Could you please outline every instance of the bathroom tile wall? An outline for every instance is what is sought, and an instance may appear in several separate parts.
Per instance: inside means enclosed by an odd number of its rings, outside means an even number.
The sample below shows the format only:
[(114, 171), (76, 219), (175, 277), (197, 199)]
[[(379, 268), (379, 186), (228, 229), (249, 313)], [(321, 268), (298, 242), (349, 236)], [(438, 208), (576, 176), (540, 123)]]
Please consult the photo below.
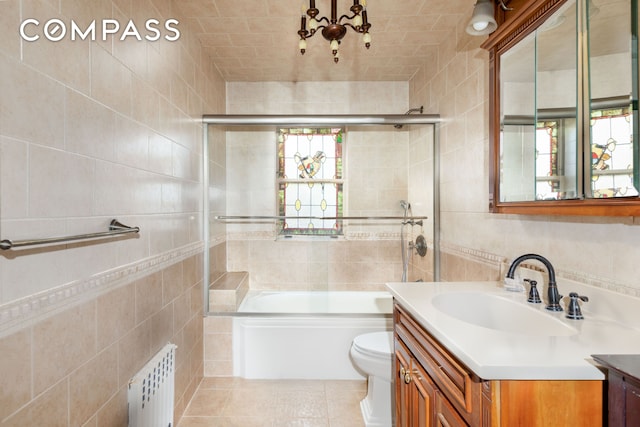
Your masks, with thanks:
[[(435, 126), (414, 126), (410, 128), (408, 183), (408, 199), (411, 204), (411, 214), (416, 215), (427, 216), (423, 221), (424, 226), (416, 226), (406, 227), (408, 239), (414, 242), (419, 235), (423, 235), (428, 245), (427, 254), (423, 257), (418, 255), (416, 250), (412, 250), (410, 260), (407, 280), (412, 281), (422, 280), (427, 281), (434, 280), (434, 258), (433, 253), (434, 231), (434, 186), (435, 182), (434, 163)], [(419, 108), (418, 104), (410, 104), (415, 108)]]
[[(203, 113), (225, 113), (225, 85), (214, 67), (204, 55), (187, 22), (174, 14), (171, 0), (125, 0), (80, 2), (68, 0), (7, 0), (0, 2), (0, 190), (0, 237), (22, 239), (105, 231), (112, 217), (141, 229), (140, 235), (101, 242), (85, 242), (41, 248), (0, 252), (0, 375), (5, 385), (0, 393), (0, 425), (122, 425), (126, 415), (126, 381), (169, 339), (178, 345), (176, 364), (176, 415), (180, 415), (203, 374), (202, 263), (202, 128), (199, 119)], [(178, 41), (119, 40), (122, 32), (103, 41), (99, 28), (102, 19), (116, 19), (124, 26), (131, 18), (141, 30), (147, 19), (178, 19), (181, 36)], [(54, 17), (69, 26), (72, 20), (85, 27), (92, 20), (98, 21), (96, 40), (71, 40), (69, 35), (59, 43), (45, 39), (41, 26)], [(29, 33), (41, 35), (38, 41), (27, 42), (18, 35), (21, 21), (28, 18), (36, 18), (42, 25), (29, 27)]]
[(424, 104), (426, 112), (439, 113), (444, 120), (441, 129), (441, 247), (443, 255), (442, 278), (448, 280), (498, 279), (505, 273), (504, 269), (508, 262), (523, 253), (536, 252), (548, 257), (556, 268), (558, 275), (632, 295), (640, 295), (640, 285), (636, 279), (638, 251), (637, 242), (640, 238), (640, 221), (636, 218), (561, 217), (541, 216), (496, 215), (488, 213), (488, 176), (489, 154), (488, 123), (489, 108), (488, 65), (488, 53), (479, 47), (484, 38), (468, 36), (464, 30), (465, 22), (460, 22), (454, 34), (447, 38), (430, 60), (410, 82), (410, 105)]
[[(232, 224), (222, 225), (213, 221), (211, 225), (212, 241), (226, 240), (226, 271), (249, 271), (251, 289), (290, 290), (381, 290), (387, 281), (400, 280), (402, 271), (398, 223), (369, 226), (352, 224), (347, 239), (337, 241), (312, 239), (275, 240), (274, 225)], [(308, 82), (294, 83), (272, 82), (229, 82), (227, 86), (227, 114), (402, 114), (408, 110), (408, 82)], [(217, 140), (210, 170), (216, 171), (210, 197), (212, 210), (224, 215), (273, 215), (275, 211), (275, 132), (261, 130), (241, 131), (235, 130), (224, 137), (210, 133), (210, 139)], [(351, 144), (346, 160), (350, 175), (355, 181), (347, 190), (349, 214), (402, 215), (398, 202), (408, 197), (408, 160), (412, 136), (407, 128), (401, 131), (384, 128), (347, 130), (346, 144)], [(205, 320), (205, 376), (232, 376), (232, 325), (229, 318), (211, 316)], [(375, 178), (377, 172), (379, 178), (375, 183), (367, 183), (367, 176)], [(218, 257), (210, 256), (211, 266), (220, 261)], [(226, 151), (219, 145), (219, 141), (226, 141)], [(227, 342), (228, 346), (217, 346), (217, 342)], [(377, 171), (367, 175), (367, 168)], [(389, 145), (395, 148), (389, 156)], [(329, 94), (325, 98), (316, 94)]]
[[(274, 225), (228, 225), (228, 271), (250, 271), (251, 289), (299, 290), (380, 290), (386, 282), (400, 279), (402, 267), (398, 242), (400, 229), (397, 224), (352, 224), (346, 224), (346, 240), (332, 241), (315, 239), (275, 240)], [(260, 83), (227, 83), (227, 109), (229, 114), (401, 114), (407, 111), (408, 95), (406, 82), (311, 82), (295, 83), (264, 82)], [(345, 215), (361, 216), (366, 215), (402, 215), (398, 202), (408, 197), (409, 131), (386, 127), (360, 128), (347, 128), (345, 164), (348, 180), (345, 189)], [(227, 215), (273, 215), (275, 211), (275, 134), (271, 131), (234, 131), (227, 134)], [(336, 94), (324, 98), (311, 94)]]
[(162, 347), (168, 342), (176, 343), (175, 414), (177, 420), (181, 415), (203, 376), (203, 340), (201, 255), (194, 255), (159, 271), (109, 291), (95, 298), (68, 306), (43, 319), (0, 338), (0, 374), (4, 384), (0, 393), (0, 426), (121, 426), (127, 424), (127, 392), (129, 379)]

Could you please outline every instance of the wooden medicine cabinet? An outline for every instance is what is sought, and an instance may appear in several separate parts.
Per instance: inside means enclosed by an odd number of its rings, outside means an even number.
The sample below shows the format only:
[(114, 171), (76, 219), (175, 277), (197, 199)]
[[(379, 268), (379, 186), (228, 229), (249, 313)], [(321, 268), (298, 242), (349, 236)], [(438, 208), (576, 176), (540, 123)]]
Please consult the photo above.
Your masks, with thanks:
[(638, 121), (638, 13), (636, 0), (498, 0), (496, 10), (497, 29), (481, 46), (490, 52), (490, 211), (495, 213), (559, 215), (640, 216), (640, 135)]

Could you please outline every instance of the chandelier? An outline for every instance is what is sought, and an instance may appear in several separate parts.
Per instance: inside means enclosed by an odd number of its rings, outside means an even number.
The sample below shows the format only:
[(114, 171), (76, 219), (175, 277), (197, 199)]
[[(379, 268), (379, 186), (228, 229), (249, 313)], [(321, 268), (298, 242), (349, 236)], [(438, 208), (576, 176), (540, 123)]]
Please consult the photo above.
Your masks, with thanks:
[[(339, 46), (342, 39), (347, 33), (347, 27), (351, 28), (358, 33), (364, 34), (362, 38), (366, 48), (369, 49), (371, 41), (371, 36), (369, 32), (371, 25), (367, 20), (366, 0), (353, 0), (353, 4), (350, 8), (351, 16), (343, 15), (338, 18), (337, 11), (337, 0), (331, 0), (331, 18), (323, 17), (318, 16), (320, 12), (315, 5), (315, 0), (309, 0), (309, 8), (305, 11), (303, 6), (300, 29), (298, 33), (300, 37), (299, 46), (301, 54), (305, 53), (307, 45), (306, 39), (315, 35), (319, 29), (326, 40), (330, 42), (330, 48), (336, 64), (339, 60)], [(307, 27), (307, 16), (309, 17), (308, 28)]]

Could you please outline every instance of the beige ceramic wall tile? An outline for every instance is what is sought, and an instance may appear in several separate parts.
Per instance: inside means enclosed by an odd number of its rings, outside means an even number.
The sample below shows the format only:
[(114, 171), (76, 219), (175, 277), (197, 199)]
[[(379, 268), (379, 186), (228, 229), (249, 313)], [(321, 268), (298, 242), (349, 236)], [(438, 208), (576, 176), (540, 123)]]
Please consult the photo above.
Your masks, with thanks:
[(182, 263), (176, 263), (163, 271), (162, 275), (163, 301), (164, 306), (181, 294), (185, 289), (183, 282), (183, 267)]
[(91, 88), (90, 92), (92, 97), (118, 112), (129, 116), (132, 110), (131, 101), (131, 93), (132, 81), (131, 72), (121, 63), (101, 47), (95, 44), (91, 45)]
[(151, 317), (151, 345), (152, 351), (156, 351), (169, 341), (174, 334), (173, 323), (173, 304), (168, 304), (156, 314)]
[(20, 26), (20, 0), (11, 0), (6, 1), (0, 2), (0, 51), (13, 58), (19, 58), (20, 52), (20, 45), (21, 39), (18, 31), (14, 30)]
[(32, 147), (30, 151), (29, 168), (30, 173), (29, 178), (30, 187), (29, 198), (30, 215), (36, 217), (59, 216), (87, 216), (93, 214), (92, 205), (94, 190), (95, 165), (93, 161), (85, 157), (46, 148)]
[(112, 345), (100, 353), (88, 363), (82, 366), (70, 375), (69, 379), (70, 413), (70, 425), (82, 425), (87, 419), (91, 418), (110, 397), (115, 393), (118, 388), (118, 377), (112, 373), (117, 372), (118, 356), (117, 345)]
[(204, 318), (204, 330), (206, 334), (223, 333), (230, 333), (232, 330), (232, 318), (225, 316), (208, 316)]
[(149, 318), (152, 314), (157, 312), (162, 306), (162, 273), (158, 272), (144, 277), (135, 282), (135, 300), (136, 304), (135, 313), (136, 324), (139, 324)]
[[(134, 36), (130, 36), (123, 40), (120, 37), (112, 39), (112, 47), (113, 56), (117, 59), (134, 74), (140, 76), (147, 76), (147, 51), (150, 45), (143, 40), (139, 40)], [(126, 24), (131, 17), (121, 14), (116, 8), (114, 18)], [(145, 36), (146, 32), (143, 24), (148, 17), (136, 21), (143, 25), (137, 30), (141, 33), (141, 37)]]
[(34, 377), (34, 393), (39, 394), (86, 362), (96, 354), (97, 341), (96, 332), (96, 302), (89, 302), (54, 316), (38, 324), (33, 327), (33, 343), (34, 357), (33, 361)]
[(119, 352), (118, 364), (119, 384), (124, 384), (141, 368), (141, 361), (146, 361), (152, 356), (151, 339), (151, 320), (147, 320), (137, 326), (126, 335), (118, 342)]
[(124, 286), (98, 298), (97, 303), (97, 331), (98, 349), (100, 350), (116, 342), (133, 329), (135, 325), (135, 286)]
[(0, 191), (2, 195), (2, 202), (0, 205), (0, 217), (6, 220), (16, 218), (21, 218), (27, 216), (28, 208), (28, 170), (20, 166), (27, 163), (28, 155), (28, 144), (17, 140), (0, 137)]
[(188, 258), (183, 261), (183, 282), (186, 288), (190, 288), (194, 285), (201, 281), (202, 258), (202, 254), (198, 254)]
[(233, 365), (231, 361), (222, 361), (204, 360), (204, 377), (233, 376)]
[(180, 296), (175, 299), (173, 303), (174, 309), (174, 331), (178, 331), (184, 328), (189, 320), (192, 316), (191, 311), (191, 296), (190, 292), (184, 291)]
[(0, 364), (0, 376), (3, 380), (4, 385), (0, 390), (0, 420), (4, 419), (25, 404), (31, 399), (31, 393), (32, 371), (31, 367), (32, 357), (31, 330), (28, 329), (0, 339), (0, 354), (2, 354), (2, 364)]
[[(73, 41), (69, 40), (71, 30), (69, 21), (63, 25), (68, 33), (62, 41), (54, 42), (47, 39), (44, 34), (43, 28), (46, 22), (55, 14), (44, 11), (39, 11), (35, 15), (29, 14), (25, 16), (35, 16), (42, 23), (28, 34), (38, 36), (39, 40), (32, 42), (22, 42), (22, 54), (24, 63), (74, 89), (88, 95), (90, 88), (90, 40), (77, 40)], [(57, 58), (65, 58), (64, 62), (56, 59)]]
[(68, 379), (59, 382), (34, 399), (30, 404), (2, 423), (3, 427), (45, 426), (58, 427), (68, 427), (69, 419), (69, 392)]
[[(0, 54), (0, 67), (3, 77), (0, 81), (0, 91), (3, 95), (0, 99), (0, 107), (4, 113), (0, 119), (0, 127), (4, 135), (52, 147), (61, 148), (64, 142), (64, 87), (53, 80), (35, 71), (30, 68)], [(38, 122), (38, 126), (34, 126), (34, 120)]]
[(128, 424), (128, 412), (126, 403), (127, 399), (127, 387), (120, 387), (120, 389), (98, 412), (97, 417), (97, 427), (118, 426), (123, 426)]
[(205, 360), (210, 361), (232, 361), (232, 334), (217, 333), (215, 334), (205, 334), (204, 341), (204, 348), (206, 357)]
[(113, 132), (114, 140), (114, 158), (118, 163), (132, 167), (150, 170), (149, 129), (145, 126), (129, 118), (126, 118), (120, 115), (115, 115), (115, 120)]
[[(116, 141), (115, 137), (116, 119), (115, 113), (87, 97), (72, 90), (67, 90), (65, 102), (65, 117), (67, 117), (67, 125), (65, 129), (65, 146), (69, 151), (91, 157), (112, 161), (116, 159)], [(91, 122), (91, 128), (85, 125)]]

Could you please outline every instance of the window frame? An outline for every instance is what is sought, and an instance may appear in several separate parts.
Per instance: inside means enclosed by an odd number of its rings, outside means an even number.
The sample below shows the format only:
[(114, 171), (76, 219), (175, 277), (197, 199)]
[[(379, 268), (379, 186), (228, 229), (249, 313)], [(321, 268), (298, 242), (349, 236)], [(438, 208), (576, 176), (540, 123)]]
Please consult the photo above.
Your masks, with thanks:
[[(346, 181), (345, 176), (345, 126), (302, 126), (300, 127), (278, 127), (276, 141), (277, 145), (276, 156), (276, 202), (279, 219), (277, 233), (279, 237), (307, 236), (334, 237), (344, 236), (344, 194)], [(286, 176), (285, 153), (285, 141), (280, 141), (284, 134), (303, 135), (330, 135), (335, 139), (334, 154), (336, 173), (339, 177), (327, 178), (304, 177), (298, 176), (294, 178)], [(300, 219), (307, 219), (311, 222), (335, 221), (334, 226), (330, 228), (326, 227), (319, 228), (315, 227), (287, 227), (287, 207), (292, 205), (287, 203), (286, 188), (292, 184), (301, 186), (308, 185), (310, 189), (317, 184), (321, 185), (324, 190), (324, 185), (336, 185), (335, 205), (327, 203), (326, 207), (335, 206), (331, 211), (331, 215), (325, 215), (323, 209), (323, 215), (314, 215), (312, 210), (309, 215), (300, 215)], [(296, 199), (296, 211), (301, 211), (300, 199)], [(302, 160), (308, 159), (313, 153), (297, 153), (301, 156), (307, 154)], [(321, 203), (325, 202), (324, 198)]]

